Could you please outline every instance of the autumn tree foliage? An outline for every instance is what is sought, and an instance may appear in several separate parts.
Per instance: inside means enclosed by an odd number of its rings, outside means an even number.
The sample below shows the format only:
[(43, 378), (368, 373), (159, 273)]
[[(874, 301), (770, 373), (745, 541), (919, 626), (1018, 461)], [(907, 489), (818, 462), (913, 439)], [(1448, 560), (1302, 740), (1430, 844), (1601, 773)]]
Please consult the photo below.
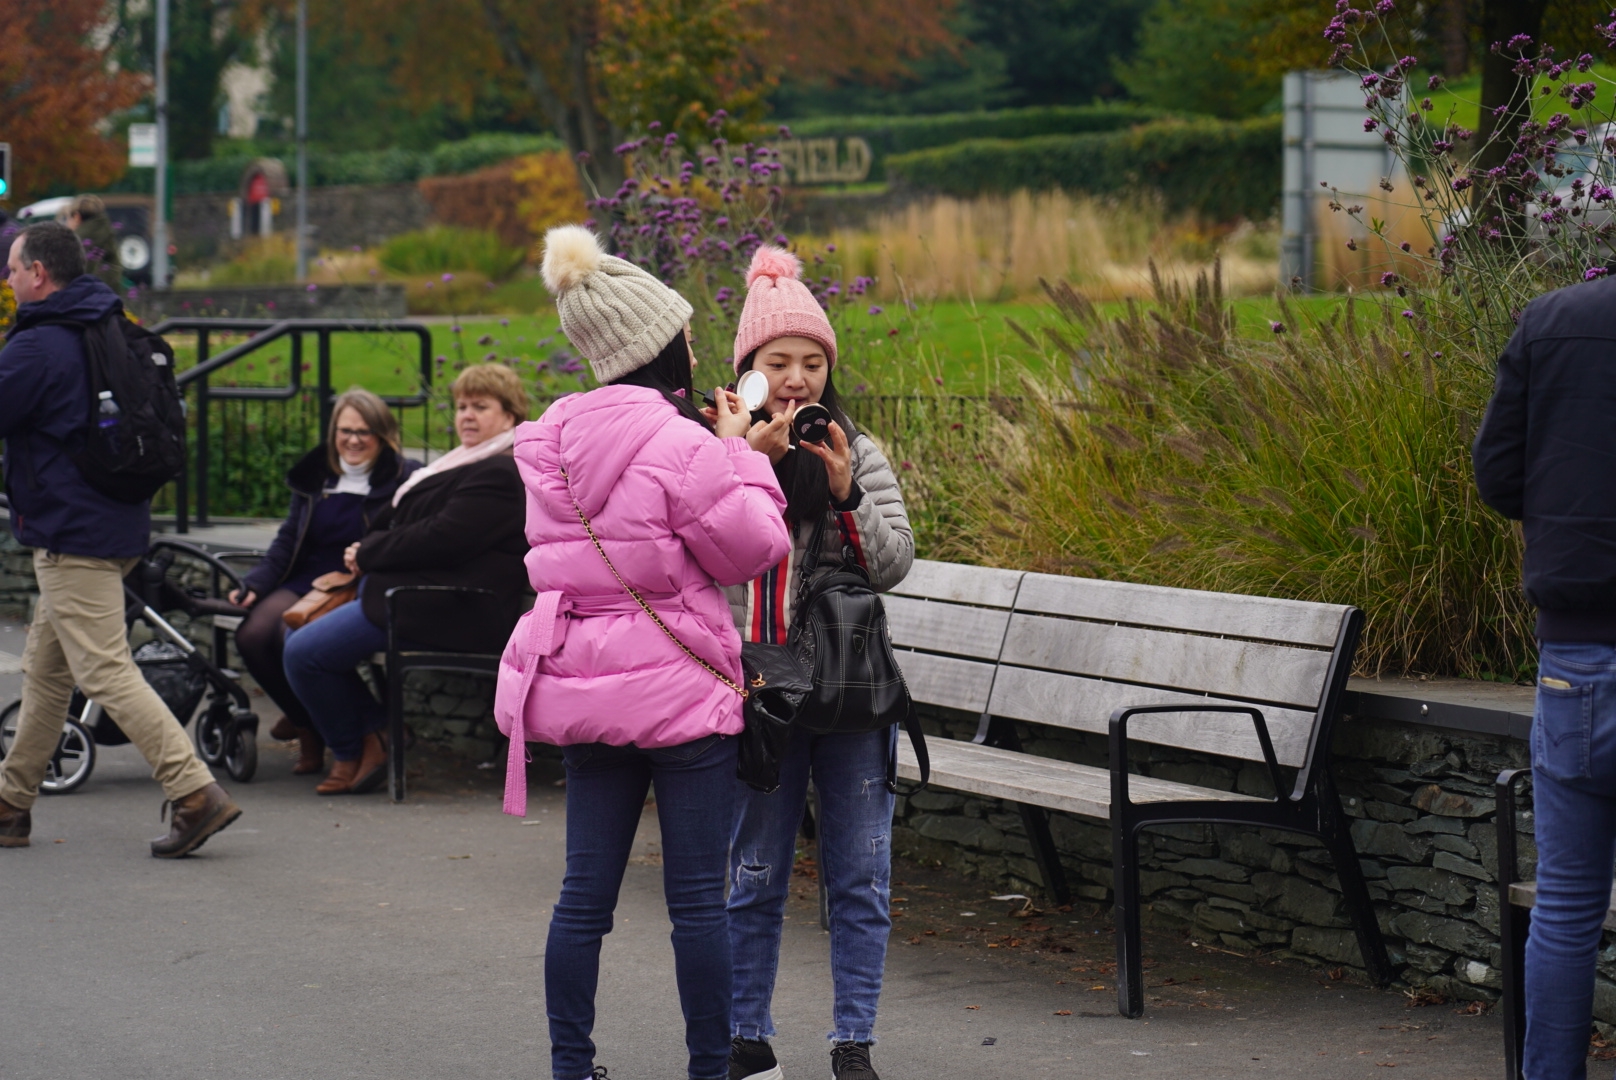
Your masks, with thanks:
[(957, 0), (913, 4), (902, 0), (823, 0), (790, 4), (777, 0), (315, 0), (311, 17), (338, 19), (365, 42), (369, 52), (389, 58), (401, 93), (422, 108), (447, 101), (467, 104), (489, 80), (518, 80), (546, 122), (574, 152), (585, 188), (611, 194), (622, 181), (625, 169), (616, 149), (634, 132), (656, 129), (695, 139), (709, 136), (708, 122), (723, 112), (727, 134), (745, 133), (783, 70), (810, 70), (823, 79), (878, 79), (901, 74), (912, 59), (955, 43), (946, 27)]
[(26, 204), (55, 186), (94, 189), (116, 178), (124, 170), (125, 146), (103, 132), (106, 119), (135, 104), (150, 87), (138, 74), (110, 69), (106, 48), (96, 44), (95, 33), (106, 10), (102, 0), (53, 0), (43, 4), (10, 3), (4, 32), (0, 34), (0, 140), (11, 144), (14, 158), (12, 208)]

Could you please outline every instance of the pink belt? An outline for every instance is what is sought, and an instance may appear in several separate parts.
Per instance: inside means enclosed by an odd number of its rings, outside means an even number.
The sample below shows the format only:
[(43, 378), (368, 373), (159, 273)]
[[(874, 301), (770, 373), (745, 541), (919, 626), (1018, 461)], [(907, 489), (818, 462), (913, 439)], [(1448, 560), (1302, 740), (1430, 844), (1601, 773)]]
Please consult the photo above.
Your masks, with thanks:
[[(564, 644), (567, 619), (641, 613), (643, 608), (629, 595), (570, 597), (557, 590), (539, 593), (531, 610), (523, 616), (517, 632), (522, 638), (523, 674), (516, 715), (510, 732), (503, 812), (525, 818), (527, 786), (525, 765), (528, 759), (525, 736), (525, 705), (541, 658), (552, 655)], [(684, 610), (682, 597), (679, 593), (660, 594), (641, 594), (663, 614), (669, 609)]]

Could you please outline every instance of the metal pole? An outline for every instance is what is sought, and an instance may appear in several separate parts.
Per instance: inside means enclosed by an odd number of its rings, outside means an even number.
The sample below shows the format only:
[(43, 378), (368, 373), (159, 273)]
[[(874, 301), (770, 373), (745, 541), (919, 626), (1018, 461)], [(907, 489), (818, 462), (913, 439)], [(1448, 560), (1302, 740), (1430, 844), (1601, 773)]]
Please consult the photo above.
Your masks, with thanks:
[(156, 0), (155, 104), (157, 131), (157, 155), (154, 184), (155, 208), (152, 235), (153, 242), (152, 283), (155, 289), (167, 289), (169, 279), (168, 232), (166, 213), (167, 175), (169, 151), (168, 124), (168, 85), (167, 56), (169, 45), (169, 0)]
[(298, 0), (296, 22), (296, 111), (297, 169), (296, 241), (296, 280), (301, 283), (306, 281), (308, 276), (308, 226), (307, 122), (308, 72), (307, 37), (307, 0)]

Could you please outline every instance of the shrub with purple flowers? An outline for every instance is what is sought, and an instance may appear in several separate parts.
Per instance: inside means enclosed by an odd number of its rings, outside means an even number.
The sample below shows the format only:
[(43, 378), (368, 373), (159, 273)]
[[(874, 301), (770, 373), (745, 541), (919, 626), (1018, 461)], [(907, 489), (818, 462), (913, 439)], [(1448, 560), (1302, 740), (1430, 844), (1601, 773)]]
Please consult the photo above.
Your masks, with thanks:
[[(1353, 0), (1340, 0), (1323, 36), (1336, 47), (1330, 61), (1358, 72), (1365, 97), (1365, 131), (1378, 131), (1410, 181), (1405, 209), (1418, 217), (1429, 240), (1421, 247), (1394, 240), (1386, 221), (1334, 198), (1330, 209), (1354, 219), (1388, 244), (1388, 257), (1410, 273), (1381, 275), (1381, 285), (1405, 297), (1416, 286), (1444, 310), (1443, 333), (1466, 338), (1484, 354), (1494, 353), (1513, 329), (1513, 314), (1542, 291), (1603, 276), (1616, 234), (1616, 128), (1611, 82), (1594, 73), (1591, 53), (1558, 60), (1553, 46), (1523, 34), (1490, 44), (1493, 53), (1510, 61), (1524, 91), (1518, 106), (1502, 106), (1483, 118), (1484, 135), (1459, 125), (1455, 109), (1440, 117), (1427, 92), (1442, 87), (1442, 77), (1415, 78), (1416, 58), (1393, 53), (1392, 43), (1407, 35), (1391, 0), (1356, 8)], [(1557, 99), (1558, 108), (1547, 117), (1532, 114), (1532, 100)], [(1615, 10), (1599, 32), (1616, 48)], [(1394, 186), (1389, 176), (1381, 187), (1390, 192)]]

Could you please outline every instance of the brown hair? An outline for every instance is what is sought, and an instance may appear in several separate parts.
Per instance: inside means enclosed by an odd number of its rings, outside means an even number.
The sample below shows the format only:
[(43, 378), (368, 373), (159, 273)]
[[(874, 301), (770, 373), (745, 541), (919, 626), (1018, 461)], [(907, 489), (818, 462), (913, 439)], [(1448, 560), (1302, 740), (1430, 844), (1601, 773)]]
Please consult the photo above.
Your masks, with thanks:
[(327, 462), (332, 474), (341, 475), (340, 455), (337, 446), (338, 418), (345, 409), (351, 408), (358, 412), (370, 431), (397, 454), (401, 452), (400, 431), (398, 421), (388, 406), (379, 396), (364, 388), (354, 387), (337, 396), (333, 403), (326, 438)]
[(529, 398), (520, 378), (506, 365), (495, 363), (485, 363), (470, 366), (464, 369), (450, 387), (453, 398), (484, 396), (496, 399), (505, 411), (520, 424), (528, 419)]
[(82, 221), (107, 214), (104, 202), (99, 196), (91, 194), (77, 196), (70, 205), (70, 212), (78, 215)]

